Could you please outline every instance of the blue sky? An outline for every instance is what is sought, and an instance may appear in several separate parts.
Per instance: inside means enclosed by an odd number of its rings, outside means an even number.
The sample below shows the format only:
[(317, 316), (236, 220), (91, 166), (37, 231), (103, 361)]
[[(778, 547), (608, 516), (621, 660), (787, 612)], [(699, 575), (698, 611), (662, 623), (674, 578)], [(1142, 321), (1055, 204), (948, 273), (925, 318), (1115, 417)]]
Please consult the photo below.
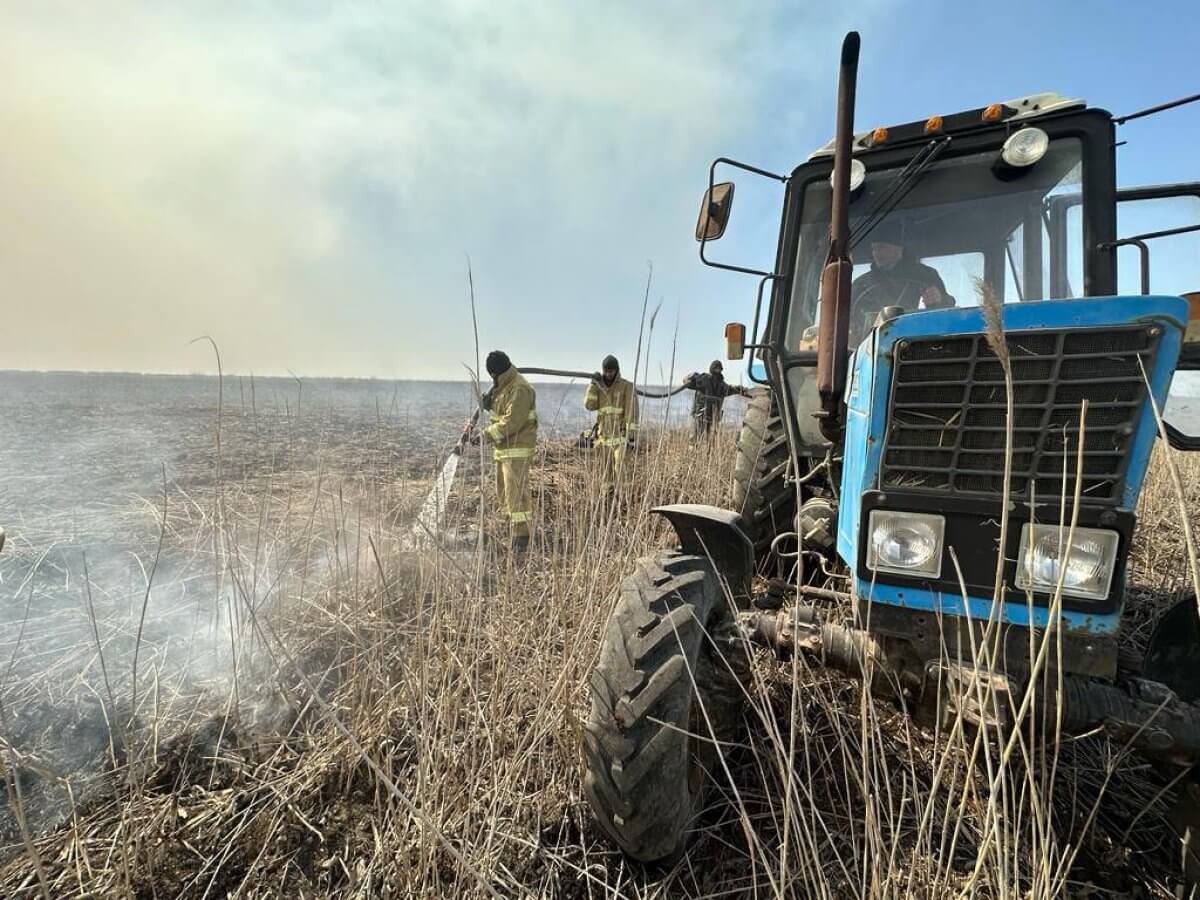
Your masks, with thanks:
[[(0, 161), (0, 263), (7, 302), (0, 338), (0, 367), (210, 371), (211, 360), (190, 338), (209, 333), (219, 342), (229, 371), (455, 379), (475, 354), (467, 296), (466, 255), (473, 259), (482, 349), (505, 347), (518, 363), (591, 369), (610, 351), (631, 369), (648, 260), (655, 262), (650, 305), (663, 301), (650, 353), (652, 377), (667, 370), (677, 321), (676, 370), (697, 369), (721, 353), (723, 323), (752, 316), (753, 281), (702, 267), (691, 234), (710, 159), (724, 154), (785, 172), (831, 136), (838, 46), (848, 26), (863, 34), (857, 126), (897, 123), (1051, 89), (1121, 113), (1200, 89), (1194, 51), (1200, 35), (1193, 3), (902, 4), (881, 0), (839, 6), (762, 1), (739, 11), (726, 2), (663, 3), (215, 3), (187, 8), (135, 3), (10, 5), (0, 12), (0, 46), (9, 74), (0, 84), (7, 147)], [(1200, 105), (1124, 126), (1118, 162), (1122, 184), (1200, 179)], [(721, 254), (764, 262), (773, 254), (778, 210), (771, 192), (746, 185)]]

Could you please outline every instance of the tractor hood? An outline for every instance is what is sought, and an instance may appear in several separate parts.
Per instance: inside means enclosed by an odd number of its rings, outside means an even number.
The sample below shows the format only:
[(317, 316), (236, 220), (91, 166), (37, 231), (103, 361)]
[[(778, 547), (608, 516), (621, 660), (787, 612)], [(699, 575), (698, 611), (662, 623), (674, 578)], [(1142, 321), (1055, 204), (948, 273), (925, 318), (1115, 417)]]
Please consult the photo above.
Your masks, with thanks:
[[(987, 337), (988, 324), (981, 307), (906, 313), (876, 328), (855, 352), (847, 395), (847, 421), (838, 527), (838, 550), (855, 571), (859, 595), (875, 602), (988, 618), (1004, 482), (1006, 428), (1014, 429), (1010, 495), (1006, 584), (1013, 585), (1022, 523), (1059, 521), (1065, 496), (1069, 507), (1076, 490), (1081, 412), (1086, 408), (1079, 526), (1112, 528), (1121, 534), (1123, 560), (1158, 426), (1150, 403), (1165, 404), (1187, 322), (1188, 304), (1180, 297), (1136, 296), (1016, 303), (1002, 306), (1000, 318), (1013, 379), (1013, 421), (1008, 421), (1004, 368)], [(915, 510), (945, 517), (948, 545), (958, 540), (975, 551), (947, 557), (939, 577), (925, 581), (872, 576), (865, 566), (863, 525), (873, 510)], [(1067, 625), (1102, 633), (1116, 630), (1124, 588), (1123, 563), (1107, 599), (1065, 605)], [(1046, 608), (1010, 594), (1002, 615), (1013, 624), (1045, 626)], [(958, 586), (960, 573), (968, 588), (967, 598)]]

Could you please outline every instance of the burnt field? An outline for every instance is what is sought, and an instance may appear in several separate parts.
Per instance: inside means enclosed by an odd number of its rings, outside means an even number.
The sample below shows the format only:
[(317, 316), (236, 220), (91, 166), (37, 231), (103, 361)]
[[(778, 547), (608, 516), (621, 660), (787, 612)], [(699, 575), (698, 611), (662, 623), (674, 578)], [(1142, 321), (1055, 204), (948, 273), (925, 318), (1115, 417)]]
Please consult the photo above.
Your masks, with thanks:
[[(227, 380), (218, 454), (214, 416), (205, 415), (190, 452), (147, 465), (150, 486), (72, 532), (57, 519), (58, 542), (19, 522), (0, 560), (4, 591), (2, 729), (6, 784), (0, 894), (7, 897), (810, 896), (1169, 897), (1178, 885), (1180, 849), (1166, 815), (1183, 782), (1100, 736), (1026, 747), (1000, 771), (990, 742), (916, 728), (893, 704), (835, 673), (754, 654), (743, 724), (687, 855), (672, 867), (652, 871), (628, 864), (604, 839), (582, 797), (579, 745), (589, 677), (617, 584), (641, 556), (672, 539), (648, 508), (667, 501), (729, 504), (734, 432), (698, 449), (677, 429), (653, 427), (632, 463), (628, 498), (614, 509), (594, 500), (591, 461), (567, 440), (545, 441), (533, 466), (538, 539), (527, 563), (469, 542), (414, 551), (407, 533), (441, 448), (430, 441), (415, 462), (397, 421), (321, 430), (318, 404), (265, 421), (242, 416)], [(1147, 480), (1130, 577), (1135, 587), (1123, 638), (1133, 652), (1144, 644), (1156, 614), (1192, 583), (1180, 509), (1200, 519), (1200, 468), (1180, 456), (1181, 498), (1160, 453)], [(472, 451), (462, 464), (449, 511), (458, 534), (496, 528), (490, 466)], [(117, 543), (110, 555), (100, 551), (104, 534)]]

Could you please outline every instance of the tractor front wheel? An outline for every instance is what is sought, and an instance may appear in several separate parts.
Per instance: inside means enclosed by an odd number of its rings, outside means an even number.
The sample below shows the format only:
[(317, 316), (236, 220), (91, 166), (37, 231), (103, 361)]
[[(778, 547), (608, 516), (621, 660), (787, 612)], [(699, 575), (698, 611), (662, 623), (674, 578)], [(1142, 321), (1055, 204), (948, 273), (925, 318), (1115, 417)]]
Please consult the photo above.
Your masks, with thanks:
[(754, 545), (756, 558), (761, 568), (776, 535), (795, 530), (796, 502), (795, 488), (787, 479), (791, 457), (785, 426), (780, 414), (774, 392), (766, 388), (754, 390), (738, 437), (734, 476), (734, 507), (742, 516), (745, 529)]
[(669, 860), (684, 851), (686, 828), (701, 809), (706, 786), (720, 771), (719, 742), (727, 739), (740, 720), (739, 709), (748, 655), (737, 637), (730, 606), (708, 558), (673, 552), (639, 560), (637, 571), (622, 582), (619, 598), (607, 626), (597, 667), (591, 678), (592, 705), (583, 738), (585, 763), (584, 790), (597, 819), (608, 836), (632, 858), (647, 863)]

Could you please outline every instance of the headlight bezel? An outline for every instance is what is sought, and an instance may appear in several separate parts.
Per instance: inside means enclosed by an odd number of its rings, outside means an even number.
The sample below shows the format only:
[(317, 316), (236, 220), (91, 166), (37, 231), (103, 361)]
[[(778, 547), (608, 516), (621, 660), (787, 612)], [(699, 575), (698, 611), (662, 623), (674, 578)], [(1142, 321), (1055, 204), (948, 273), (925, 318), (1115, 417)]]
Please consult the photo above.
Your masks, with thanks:
[(1086, 590), (1069, 584), (1067, 578), (1063, 578), (1063, 595), (1077, 600), (1104, 601), (1110, 597), (1114, 580), (1121, 561), (1121, 532), (1111, 529), (1076, 526), (1073, 535), (1068, 525), (1036, 523), (1024, 523), (1021, 530), (1016, 563), (1016, 574), (1013, 585), (1019, 590), (1052, 595), (1058, 590), (1058, 576), (1052, 582), (1048, 579), (1040, 579), (1032, 571), (1033, 565), (1029, 555), (1031, 542), (1034, 546), (1044, 537), (1064, 541), (1070, 536), (1076, 548), (1085, 540), (1098, 540), (1104, 543), (1102, 559), (1106, 562), (1104, 578), (1098, 579), (1096, 589)]
[[(935, 581), (940, 579), (945, 548), (945, 533), (946, 517), (939, 513), (935, 513), (877, 508), (870, 510), (867, 521), (865, 562), (868, 570), (875, 574), (895, 575), (920, 580)], [(891, 564), (880, 558), (876, 536), (877, 532), (889, 521), (915, 523), (928, 527), (934, 539), (934, 550), (929, 559), (929, 563), (922, 566), (903, 566)]]

